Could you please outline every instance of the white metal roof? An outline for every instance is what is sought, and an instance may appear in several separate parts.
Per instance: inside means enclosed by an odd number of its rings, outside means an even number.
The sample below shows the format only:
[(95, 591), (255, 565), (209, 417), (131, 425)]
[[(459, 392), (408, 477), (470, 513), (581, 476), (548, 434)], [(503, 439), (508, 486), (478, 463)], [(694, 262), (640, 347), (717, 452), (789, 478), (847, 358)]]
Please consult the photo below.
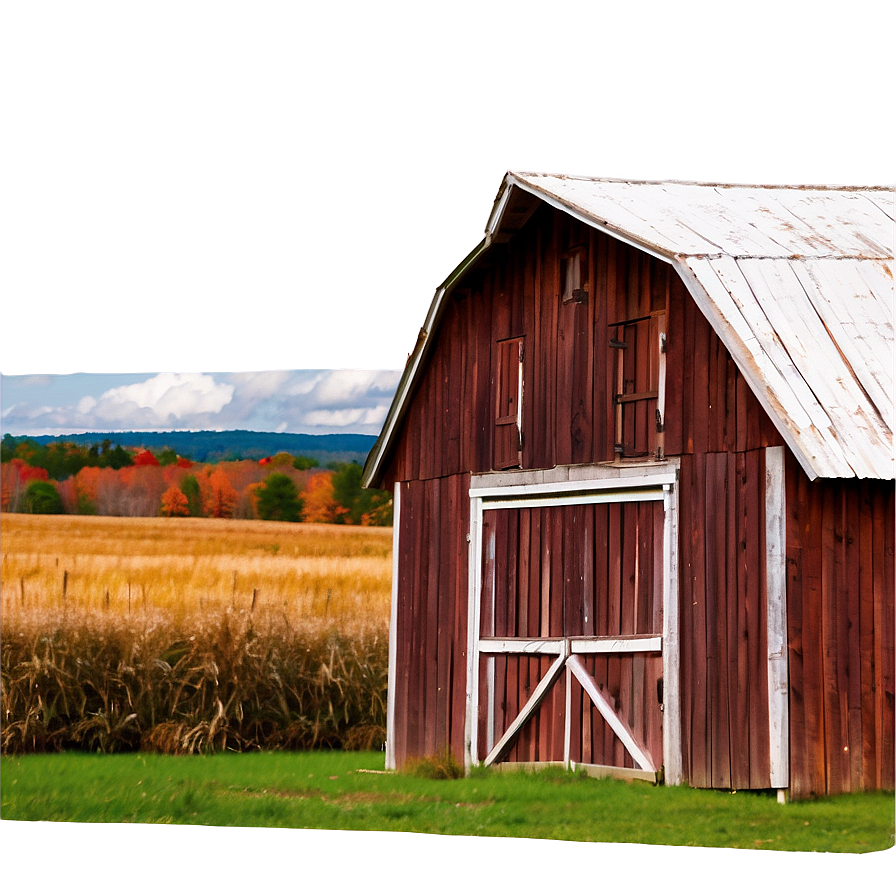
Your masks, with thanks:
[(509, 172), (504, 179), (486, 229), (486, 237), (437, 292), (380, 438), (368, 463), (365, 479), (371, 481), (388, 449), (441, 309), (442, 299), (451, 286), (501, 233), (512, 195), (519, 189), (591, 225), (671, 263), (728, 349), (756, 395), (809, 476), (893, 479), (894, 367), (894, 190), (887, 187), (756, 186), (670, 182), (640, 182)]

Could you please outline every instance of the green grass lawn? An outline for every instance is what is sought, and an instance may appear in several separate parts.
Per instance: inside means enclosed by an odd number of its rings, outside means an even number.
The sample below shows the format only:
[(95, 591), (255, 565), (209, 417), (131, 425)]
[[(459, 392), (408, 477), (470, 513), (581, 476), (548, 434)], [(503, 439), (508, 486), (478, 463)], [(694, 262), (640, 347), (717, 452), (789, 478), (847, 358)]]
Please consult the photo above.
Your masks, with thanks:
[(478, 773), (467, 779), (435, 780), (383, 772), (382, 753), (278, 752), (181, 757), (136, 754), (116, 755), (63, 754), (3, 757), (0, 763), (0, 814), (4, 820), (42, 820), (76, 822), (122, 822), (390, 831), (587, 841), (828, 852), (868, 852), (890, 848), (895, 840), (893, 794), (864, 794), (779, 805), (772, 794), (712, 792), (588, 778), (551, 770), (534, 773)]

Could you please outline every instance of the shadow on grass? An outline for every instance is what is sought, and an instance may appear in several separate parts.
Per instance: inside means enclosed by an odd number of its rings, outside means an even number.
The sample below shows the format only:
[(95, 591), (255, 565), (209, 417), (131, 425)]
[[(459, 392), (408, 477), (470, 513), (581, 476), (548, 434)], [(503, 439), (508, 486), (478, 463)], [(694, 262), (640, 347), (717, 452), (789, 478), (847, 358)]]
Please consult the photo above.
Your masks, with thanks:
[(2, 892), (8, 894), (161, 894), (449, 893), (619, 893), (721, 893), (835, 893), (872, 894), (893, 893), (896, 882), (894, 850), (858, 856), (675, 848), (399, 834), (228, 828), (172, 827), (160, 825), (92, 825), (4, 822), (2, 828)]

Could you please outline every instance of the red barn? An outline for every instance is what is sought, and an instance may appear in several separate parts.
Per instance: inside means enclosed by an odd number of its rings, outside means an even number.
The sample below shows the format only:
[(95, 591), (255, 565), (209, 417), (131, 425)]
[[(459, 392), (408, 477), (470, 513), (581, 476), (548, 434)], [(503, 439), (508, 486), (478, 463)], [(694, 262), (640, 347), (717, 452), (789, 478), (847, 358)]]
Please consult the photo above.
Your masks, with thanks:
[(893, 190), (883, 188), (781, 187), (623, 181), (509, 173), (502, 183), (482, 241), (437, 290), (367, 469), (364, 484), (394, 489), (395, 535), (387, 748), (388, 765), (449, 749), (468, 766), (479, 763), (565, 763), (592, 771), (724, 789), (775, 789), (796, 796), (894, 787)]

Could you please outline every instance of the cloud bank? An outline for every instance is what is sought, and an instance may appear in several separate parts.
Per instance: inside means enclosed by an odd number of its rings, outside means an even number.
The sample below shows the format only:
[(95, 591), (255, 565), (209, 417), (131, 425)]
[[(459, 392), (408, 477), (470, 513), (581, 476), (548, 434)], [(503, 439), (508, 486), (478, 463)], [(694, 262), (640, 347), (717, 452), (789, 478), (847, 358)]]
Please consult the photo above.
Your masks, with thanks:
[(165, 373), (130, 376), (75, 374), (63, 376), (7, 376), (2, 378), (2, 432), (14, 435), (56, 435), (89, 431), (118, 431), (219, 430), (238, 429), (319, 434), (345, 432), (378, 434), (400, 378), (400, 371), (342, 370), (301, 370), (229, 373)]

